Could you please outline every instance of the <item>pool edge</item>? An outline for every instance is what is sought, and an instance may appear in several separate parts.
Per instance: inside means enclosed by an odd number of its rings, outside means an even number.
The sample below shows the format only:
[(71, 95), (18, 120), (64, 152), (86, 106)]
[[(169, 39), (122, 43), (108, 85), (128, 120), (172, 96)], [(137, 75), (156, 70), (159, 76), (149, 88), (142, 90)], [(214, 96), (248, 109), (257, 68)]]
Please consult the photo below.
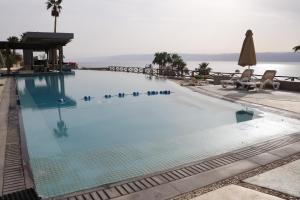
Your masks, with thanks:
[(1, 192), (0, 196), (26, 190), (32, 188), (34, 189), (34, 185), (33, 180), (31, 176), (31, 171), (27, 154), (27, 147), (24, 132), (22, 129), (22, 120), (19, 106), (17, 103), (18, 96), (17, 98), (16, 82), (14, 78), (8, 78), (5, 86), (6, 88), (6, 94), (2, 97), (5, 98), (5, 105), (1, 105), (7, 108), (7, 119), (6, 124), (7, 128), (6, 135), (5, 148), (4, 153), (5, 155), (3, 159), (4, 163), (3, 170), (3, 174), (1, 174), (3, 180), (1, 186)]

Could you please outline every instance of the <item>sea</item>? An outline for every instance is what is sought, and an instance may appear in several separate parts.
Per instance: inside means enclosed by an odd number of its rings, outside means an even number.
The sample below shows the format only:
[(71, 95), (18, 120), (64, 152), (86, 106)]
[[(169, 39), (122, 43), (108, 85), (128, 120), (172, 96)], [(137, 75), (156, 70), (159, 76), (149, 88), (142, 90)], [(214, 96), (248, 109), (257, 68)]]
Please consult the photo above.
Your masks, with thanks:
[[(277, 76), (285, 76), (300, 77), (300, 62), (258, 62), (256, 66), (251, 66), (252, 69), (254, 69), (254, 73), (258, 75), (262, 75), (265, 70), (277, 70)], [(238, 65), (237, 60), (236, 62), (230, 61), (187, 61), (187, 66), (191, 71), (198, 67), (200, 63), (204, 62), (208, 62), (210, 67), (213, 72), (221, 72), (232, 73), (239, 69), (241, 73), (245, 68)], [(105, 60), (103, 61), (79, 62), (79, 67), (102, 67), (113, 66), (136, 67), (144, 67), (149, 64), (151, 64), (151, 61), (141, 60), (127, 60), (121, 61)]]

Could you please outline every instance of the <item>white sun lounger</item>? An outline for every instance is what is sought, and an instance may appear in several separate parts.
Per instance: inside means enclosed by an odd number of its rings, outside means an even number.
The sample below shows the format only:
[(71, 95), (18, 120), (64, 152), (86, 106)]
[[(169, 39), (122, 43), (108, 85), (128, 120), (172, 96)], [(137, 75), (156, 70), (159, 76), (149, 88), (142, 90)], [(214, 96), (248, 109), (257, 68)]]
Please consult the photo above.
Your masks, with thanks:
[(244, 89), (245, 88), (249, 90), (251, 88), (258, 90), (262, 90), (267, 85), (272, 85), (273, 88), (277, 90), (280, 86), (280, 83), (274, 80), (276, 74), (276, 70), (266, 70), (264, 74), (261, 79), (259, 79), (248, 81), (245, 82), (245, 81), (238, 80), (237, 83), (241, 85)]
[(252, 69), (246, 69), (241, 75), (240, 77), (233, 76), (230, 80), (221, 80), (221, 84), (223, 88), (226, 88), (228, 86), (236, 86), (237, 81), (239, 80), (244, 82), (249, 81), (250, 81), (251, 77), (253, 74), (254, 70)]

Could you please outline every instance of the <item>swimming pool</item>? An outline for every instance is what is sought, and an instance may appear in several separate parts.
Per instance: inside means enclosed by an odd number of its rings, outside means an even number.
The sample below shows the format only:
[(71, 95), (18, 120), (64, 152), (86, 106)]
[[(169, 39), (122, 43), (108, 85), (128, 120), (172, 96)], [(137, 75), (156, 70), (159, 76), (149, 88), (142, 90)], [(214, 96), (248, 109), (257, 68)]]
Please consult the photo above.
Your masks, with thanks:
[[(34, 77), (18, 77), (17, 82), (23, 120), (31, 166), (37, 191), (42, 197), (51, 197), (147, 174), (167, 169), (243, 147), (254, 143), (283, 135), (294, 133), (300, 130), (300, 122), (296, 120), (261, 111), (256, 109), (199, 94), (168, 80), (145, 77), (144, 75), (112, 72), (84, 71), (76, 71), (76, 75), (61, 76), (53, 75)], [(127, 95), (118, 98), (118, 93), (132, 94), (139, 91), (139, 96)], [(158, 91), (157, 95), (148, 95), (146, 91)], [(159, 94), (159, 91), (170, 90), (171, 94)], [(90, 100), (85, 100), (83, 96), (91, 96)], [(105, 99), (104, 95), (113, 95)]]

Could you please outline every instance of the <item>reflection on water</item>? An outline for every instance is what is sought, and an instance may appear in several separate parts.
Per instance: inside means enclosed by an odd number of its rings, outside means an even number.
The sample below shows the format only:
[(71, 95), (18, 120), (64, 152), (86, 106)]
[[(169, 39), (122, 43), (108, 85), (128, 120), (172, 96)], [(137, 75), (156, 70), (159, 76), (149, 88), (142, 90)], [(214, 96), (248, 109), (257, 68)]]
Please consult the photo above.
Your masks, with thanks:
[(66, 123), (62, 120), (61, 110), (60, 106), (58, 107), (59, 121), (57, 123), (57, 128), (54, 128), (53, 130), (55, 134), (55, 136), (59, 138), (64, 137), (68, 137), (67, 129), (68, 130)]
[[(64, 79), (64, 75), (55, 76), (51, 75), (47, 76), (43, 76), (37, 78), (25, 79), (25, 88), (27, 89), (21, 90), (19, 94), (21, 99), (23, 99), (22, 104), (22, 109), (58, 109), (58, 119), (56, 126), (53, 130), (55, 136), (59, 138), (64, 137), (68, 137), (68, 130), (67, 126), (62, 117), (62, 109), (69, 107), (76, 107), (76, 101), (66, 95)], [(37, 84), (41, 82), (43, 84)], [(33, 105), (32, 100), (34, 103)]]
[(252, 120), (254, 116), (254, 112), (249, 110), (240, 110), (236, 112), (236, 117), (237, 123), (239, 123)]

